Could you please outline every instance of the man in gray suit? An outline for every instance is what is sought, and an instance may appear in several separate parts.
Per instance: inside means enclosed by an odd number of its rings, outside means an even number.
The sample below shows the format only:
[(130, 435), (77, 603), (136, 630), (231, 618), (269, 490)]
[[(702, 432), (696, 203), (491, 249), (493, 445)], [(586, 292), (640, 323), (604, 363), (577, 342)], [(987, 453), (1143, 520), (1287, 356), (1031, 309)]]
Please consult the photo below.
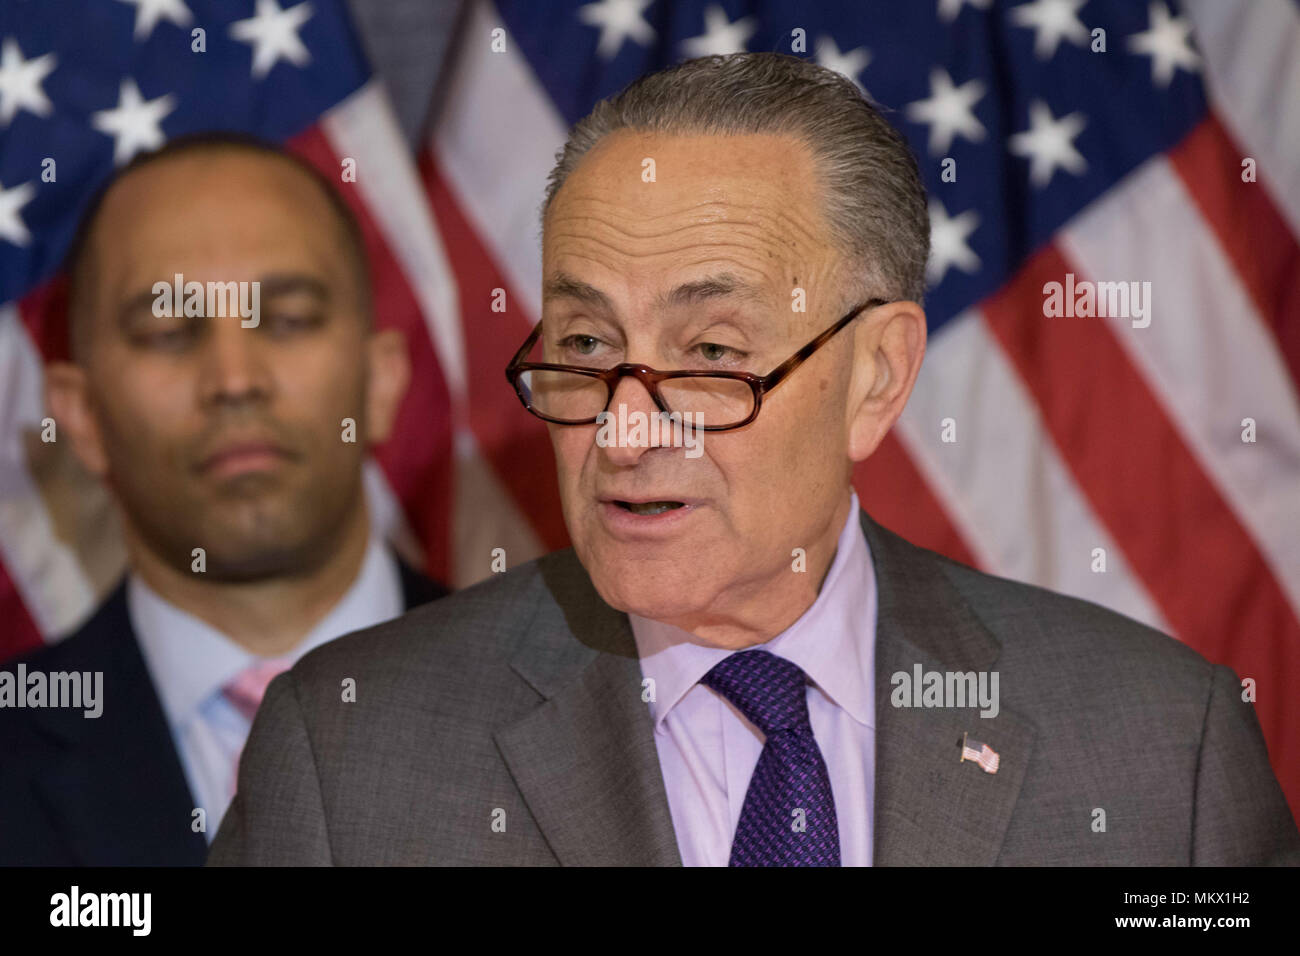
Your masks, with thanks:
[(544, 317), (508, 370), (525, 408), (549, 422), (572, 550), (548, 556), (396, 620), (321, 647), (271, 684), (244, 754), (238, 794), (211, 850), (212, 864), (784, 865), (1249, 864), (1300, 861), (1300, 837), (1271, 768), (1257, 721), (1233, 674), (1159, 632), (1086, 602), (983, 574), (903, 541), (859, 511), (849, 478), (900, 416), (924, 357), (923, 279), (929, 241), (925, 194), (906, 144), (846, 80), (809, 62), (771, 53), (700, 59), (642, 79), (575, 126), (552, 174), (543, 215)]

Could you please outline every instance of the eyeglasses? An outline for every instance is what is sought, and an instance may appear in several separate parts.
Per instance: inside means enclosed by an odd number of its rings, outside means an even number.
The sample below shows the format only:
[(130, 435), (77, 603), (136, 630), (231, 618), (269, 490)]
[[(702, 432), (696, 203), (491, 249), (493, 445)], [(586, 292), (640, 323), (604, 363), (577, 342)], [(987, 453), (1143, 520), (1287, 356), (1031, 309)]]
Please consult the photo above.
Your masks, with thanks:
[(542, 333), (540, 321), (506, 368), (506, 376), (526, 409), (539, 418), (556, 424), (585, 425), (596, 423), (609, 404), (623, 376), (632, 376), (644, 386), (661, 412), (688, 414), (698, 422), (715, 422), (694, 426), (702, 431), (724, 431), (745, 426), (757, 417), (763, 398), (843, 328), (865, 310), (888, 304), (890, 300), (872, 299), (853, 309), (765, 376), (739, 371), (678, 370), (661, 372), (644, 365), (624, 363), (605, 369), (550, 363), (532, 363), (523, 361)]

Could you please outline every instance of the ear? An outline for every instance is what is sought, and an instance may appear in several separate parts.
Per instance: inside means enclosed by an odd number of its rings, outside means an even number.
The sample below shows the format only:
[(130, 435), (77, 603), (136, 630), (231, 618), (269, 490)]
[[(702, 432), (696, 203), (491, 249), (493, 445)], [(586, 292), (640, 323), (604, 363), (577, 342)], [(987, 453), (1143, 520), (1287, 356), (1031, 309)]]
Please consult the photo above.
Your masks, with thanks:
[(397, 413), (410, 381), (410, 361), (405, 339), (400, 330), (389, 329), (373, 333), (368, 339), (367, 428), (368, 441), (373, 444), (381, 443), (391, 435)]
[(856, 463), (871, 455), (900, 416), (913, 387), (923, 359), (927, 340), (926, 314), (916, 302), (905, 301), (891, 303), (874, 311), (856, 331), (854, 342), (854, 368), (849, 409), (849, 456)]
[(86, 373), (80, 366), (66, 362), (52, 362), (45, 369), (45, 394), (46, 404), (61, 433), (70, 437), (73, 452), (88, 472), (103, 480), (108, 474), (108, 459), (103, 446), (102, 436), (90, 396)]

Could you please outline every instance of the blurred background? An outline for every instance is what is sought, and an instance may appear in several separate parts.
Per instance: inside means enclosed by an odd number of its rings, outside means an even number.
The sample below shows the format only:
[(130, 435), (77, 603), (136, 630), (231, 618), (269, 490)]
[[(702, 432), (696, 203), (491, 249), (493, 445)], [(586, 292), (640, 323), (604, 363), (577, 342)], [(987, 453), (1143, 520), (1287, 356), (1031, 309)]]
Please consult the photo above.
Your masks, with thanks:
[[(1293, 809), (1300, 817), (1300, 19), (1298, 0), (902, 0), (891, 2), (349, 0), (8, 0), (0, 9), (0, 661), (72, 630), (121, 576), (124, 558), (109, 500), (57, 442), (42, 441), (42, 361), (67, 353), (59, 264), (83, 203), (115, 166), (186, 131), (239, 128), (286, 144), (336, 180), (344, 158), (356, 160), (357, 182), (338, 184), (363, 221), (374, 271), (379, 324), (406, 332), (416, 376), (393, 439), (375, 453), (367, 487), (378, 516), (405, 554), (459, 587), (489, 574), (492, 548), (504, 548), (511, 566), (566, 545), (546, 431), (519, 406), (501, 371), (540, 313), (540, 239), (537, 215), (547, 173), (571, 123), (641, 74), (704, 53), (768, 50), (808, 57), (851, 77), (910, 139), (931, 195), (930, 344), (919, 382), (900, 424), (854, 478), (865, 509), (908, 539), (990, 572), (1082, 597), (1153, 625), (1253, 681), (1270, 756)], [(1067, 279), (1150, 283), (1150, 319), (1045, 316), (1044, 286)], [(491, 310), (495, 289), (506, 290), (506, 312)]]

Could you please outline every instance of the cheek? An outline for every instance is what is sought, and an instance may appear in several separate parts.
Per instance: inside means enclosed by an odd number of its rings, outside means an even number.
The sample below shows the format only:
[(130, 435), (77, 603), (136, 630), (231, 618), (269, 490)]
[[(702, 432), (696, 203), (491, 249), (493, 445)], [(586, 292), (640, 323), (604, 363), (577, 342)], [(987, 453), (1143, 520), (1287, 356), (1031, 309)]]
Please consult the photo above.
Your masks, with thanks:
[(195, 403), (192, 376), (178, 374), (176, 369), (155, 367), (148, 362), (123, 362), (116, 367), (131, 370), (129, 375), (100, 379), (95, 385), (96, 415), (108, 456), (118, 460), (154, 460), (160, 464), (169, 459), (167, 449), (185, 440), (198, 427), (194, 414)]
[(766, 403), (755, 425), (743, 432), (706, 436), (706, 453), (724, 479), (729, 501), (736, 505), (732, 512), (733, 520), (776, 530), (787, 516), (799, 517), (813, 494), (821, 491), (828, 483), (839, 479), (836, 462), (847, 455), (841, 426), (827, 400), (834, 390), (813, 380), (810, 392), (791, 391), (778, 402)]
[(561, 492), (567, 496), (578, 492), (585, 466), (594, 446), (594, 432), (591, 428), (571, 426), (563, 426), (547, 423), (556, 463), (557, 473)]
[(269, 357), (281, 409), (285, 417), (318, 422), (320, 427), (341, 431), (343, 417), (355, 418), (359, 429), (365, 419), (365, 368), (358, 359), (364, 346), (360, 343), (323, 342), (308, 348), (288, 349)]

